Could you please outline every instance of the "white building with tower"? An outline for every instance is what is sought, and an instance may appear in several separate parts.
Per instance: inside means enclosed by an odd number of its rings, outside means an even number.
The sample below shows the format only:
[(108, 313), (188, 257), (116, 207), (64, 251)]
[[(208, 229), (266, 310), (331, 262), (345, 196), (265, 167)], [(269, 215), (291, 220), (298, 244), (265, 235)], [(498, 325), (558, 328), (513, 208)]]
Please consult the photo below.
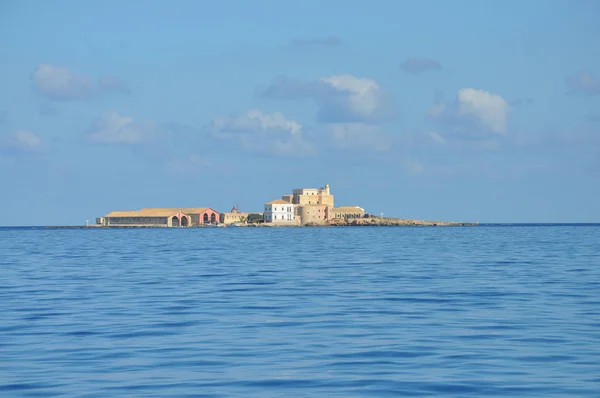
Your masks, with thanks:
[(265, 223), (296, 224), (327, 224), (334, 221), (347, 220), (353, 218), (363, 218), (366, 212), (361, 207), (355, 206), (350, 206), (334, 207), (334, 196), (331, 192), (330, 185), (328, 184), (320, 188), (307, 188), (293, 189), (292, 194), (284, 194), (280, 200), (276, 200), (266, 203), (263, 218)]

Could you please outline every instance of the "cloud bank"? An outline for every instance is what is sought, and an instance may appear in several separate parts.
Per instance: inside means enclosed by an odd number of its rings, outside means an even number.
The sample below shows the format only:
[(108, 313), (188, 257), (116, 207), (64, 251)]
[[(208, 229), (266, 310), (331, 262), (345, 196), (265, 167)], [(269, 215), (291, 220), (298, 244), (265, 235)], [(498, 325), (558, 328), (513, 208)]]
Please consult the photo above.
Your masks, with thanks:
[(463, 88), (457, 92), (455, 101), (452, 103), (442, 101), (435, 104), (429, 109), (428, 116), (435, 121), (447, 127), (453, 127), (469, 134), (475, 137), (485, 136), (490, 134), (504, 135), (506, 131), (507, 120), (510, 111), (510, 107), (507, 101), (500, 96), (486, 91), (470, 88)]
[(148, 123), (142, 124), (134, 122), (133, 118), (121, 115), (115, 111), (107, 111), (91, 123), (87, 135), (90, 142), (101, 144), (138, 144), (152, 139), (156, 133), (156, 126), (152, 123)]
[(322, 123), (353, 123), (358, 122), (367, 123), (378, 122), (390, 118), (393, 112), (391, 97), (373, 79), (360, 78), (347, 74), (322, 77), (310, 82), (305, 82), (285, 77), (278, 78), (259, 94), (263, 98), (285, 100), (308, 99), (314, 100), (318, 107), (317, 120)]
[(581, 71), (577, 73), (566, 77), (566, 83), (568, 88), (567, 95), (589, 96), (594, 96), (600, 94), (600, 82), (596, 77), (591, 75), (584, 71)]
[(130, 91), (128, 85), (120, 79), (114, 76), (103, 76), (98, 79), (94, 79), (88, 76), (78, 74), (63, 66), (58, 66), (47, 64), (39, 64), (32, 76), (34, 88), (39, 95), (47, 98), (53, 100), (73, 101), (77, 100), (82, 101), (89, 100), (100, 95), (112, 92), (118, 92), (125, 93)]
[(11, 152), (21, 153), (26, 152), (35, 152), (41, 150), (44, 144), (43, 140), (36, 134), (28, 130), (19, 130), (0, 138), (0, 148), (8, 150)]
[(284, 115), (276, 112), (270, 113), (264, 113), (256, 108), (243, 114), (232, 116), (214, 118), (206, 129), (210, 135), (219, 139), (231, 141), (240, 145), (246, 150), (278, 156), (305, 156), (314, 154), (314, 146), (304, 139), (303, 127), (295, 121), (286, 119)]

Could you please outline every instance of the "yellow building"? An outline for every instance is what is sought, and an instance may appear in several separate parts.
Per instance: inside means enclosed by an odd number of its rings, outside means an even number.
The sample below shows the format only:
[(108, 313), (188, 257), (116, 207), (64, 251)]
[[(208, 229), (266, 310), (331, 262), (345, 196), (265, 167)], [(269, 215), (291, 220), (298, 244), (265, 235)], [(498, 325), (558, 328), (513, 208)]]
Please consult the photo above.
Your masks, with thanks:
[(331, 192), (329, 183), (319, 189), (309, 188), (294, 189), (292, 194), (286, 194), (282, 196), (282, 201), (294, 205), (295, 215), (298, 220), (301, 224), (326, 224), (334, 220), (345, 220), (357, 218), (363, 218), (365, 215), (365, 210), (358, 206), (343, 206), (336, 208), (334, 206), (334, 196)]
[(235, 205), (229, 213), (220, 213), (220, 222), (224, 224), (228, 225), (232, 224), (245, 223), (250, 213), (244, 212), (240, 212)]
[(333, 209), (333, 219), (342, 219), (344, 220), (358, 218), (362, 218), (366, 215), (364, 209), (358, 206), (341, 206)]
[(305, 204), (307, 205), (298, 206), (298, 214), (302, 224), (323, 224), (328, 222), (331, 218), (331, 207), (326, 204)]
[(291, 197), (291, 203), (298, 205), (302, 205), (321, 204), (326, 205), (332, 207), (334, 206), (334, 197), (331, 193), (329, 184), (324, 185), (326, 186), (318, 189), (308, 188), (294, 189), (292, 195), (284, 195), (282, 199)]

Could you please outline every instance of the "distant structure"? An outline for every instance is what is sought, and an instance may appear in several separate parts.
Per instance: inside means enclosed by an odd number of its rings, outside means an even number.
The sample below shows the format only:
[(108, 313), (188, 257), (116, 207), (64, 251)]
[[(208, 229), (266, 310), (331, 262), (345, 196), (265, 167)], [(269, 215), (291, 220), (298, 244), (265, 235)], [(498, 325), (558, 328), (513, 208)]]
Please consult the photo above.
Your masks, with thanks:
[(227, 225), (234, 224), (242, 223), (246, 223), (248, 217), (250, 213), (244, 212), (240, 212), (236, 206), (234, 206), (229, 213), (220, 213), (220, 222)]
[[(350, 206), (334, 207), (334, 196), (331, 192), (330, 184), (326, 184), (323, 188), (307, 188), (293, 189), (291, 194), (284, 194), (281, 198), (265, 203), (261, 222), (274, 225), (340, 224), (344, 220), (366, 217), (364, 209), (358, 206)], [(223, 224), (228, 225), (254, 223), (256, 218), (260, 219), (260, 213), (240, 212), (237, 206), (233, 206), (230, 212), (220, 213), (210, 207), (188, 208), (145, 208), (133, 211), (114, 211), (96, 219), (96, 226), (117, 227), (188, 227), (209, 224)]]
[(292, 225), (296, 224), (296, 218), (294, 208), (294, 204), (283, 200), (273, 200), (265, 204), (265, 210), (263, 214), (263, 219), (265, 223), (279, 224), (284, 225)]
[(343, 207), (333, 208), (333, 218), (336, 219), (349, 220), (347, 219), (364, 218), (365, 216), (365, 210), (358, 206), (341, 206)]
[(218, 212), (210, 208), (144, 208), (144, 209), (133, 211), (113, 211), (103, 217), (96, 218), (96, 224), (101, 226), (160, 227), (188, 227), (196, 225), (216, 223), (220, 220), (220, 216)]
[(307, 188), (293, 189), (292, 194), (284, 194), (281, 199), (265, 203), (264, 223), (283, 224), (325, 224), (334, 219), (342, 219), (361, 218), (365, 216), (365, 211), (361, 207), (355, 206), (334, 207), (334, 195), (331, 194), (330, 185), (326, 184), (325, 186), (318, 189), (312, 188)]

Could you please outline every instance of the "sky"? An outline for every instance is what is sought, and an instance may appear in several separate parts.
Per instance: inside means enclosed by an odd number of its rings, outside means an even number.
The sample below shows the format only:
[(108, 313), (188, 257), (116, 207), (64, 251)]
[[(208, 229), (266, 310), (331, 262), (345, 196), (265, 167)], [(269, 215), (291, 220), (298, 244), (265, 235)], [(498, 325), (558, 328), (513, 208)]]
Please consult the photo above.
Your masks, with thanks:
[(210, 207), (223, 213), (238, 204), (240, 211), (261, 211), (265, 203), (298, 188), (317, 188), (329, 183), (337, 205), (359, 205), (369, 213), (393, 217), (451, 221), (506, 222), (600, 222), (600, 1), (540, 1), (344, 0), (285, 2), (272, 0), (234, 1), (56, 1), (4, 0), (0, 4), (0, 225), (82, 225), (113, 210), (133, 210), (146, 207)]

